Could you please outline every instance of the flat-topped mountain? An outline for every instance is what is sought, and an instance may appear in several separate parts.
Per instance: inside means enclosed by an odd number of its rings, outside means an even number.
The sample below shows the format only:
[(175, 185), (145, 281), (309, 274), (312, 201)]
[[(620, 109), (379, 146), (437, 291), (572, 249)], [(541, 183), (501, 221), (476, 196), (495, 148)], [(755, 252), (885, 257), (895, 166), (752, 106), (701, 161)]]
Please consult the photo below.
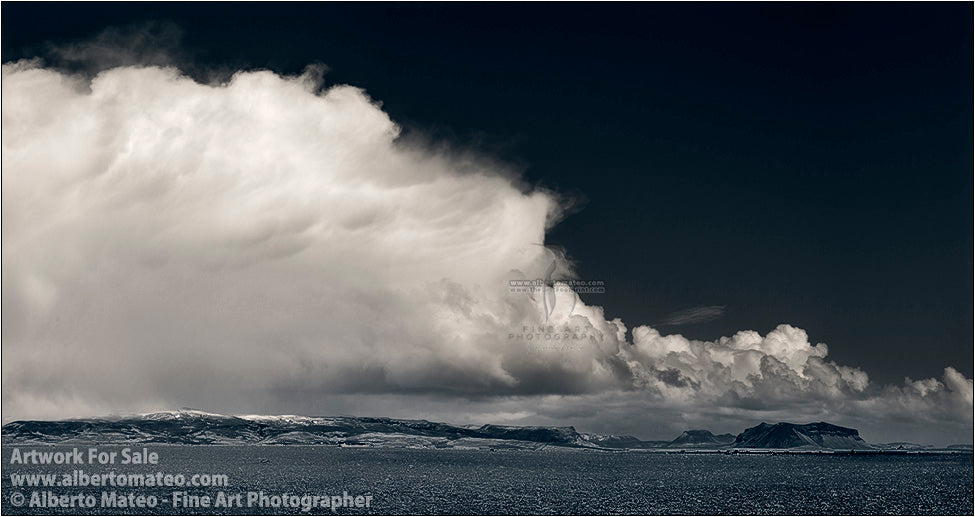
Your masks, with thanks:
[(805, 424), (795, 424), (782, 422), (775, 424), (763, 423), (757, 426), (750, 428), (739, 434), (732, 445), (733, 447), (748, 448), (786, 449), (799, 447), (806, 448), (831, 449), (867, 449), (871, 448), (859, 435), (857, 430), (838, 426), (824, 422)]

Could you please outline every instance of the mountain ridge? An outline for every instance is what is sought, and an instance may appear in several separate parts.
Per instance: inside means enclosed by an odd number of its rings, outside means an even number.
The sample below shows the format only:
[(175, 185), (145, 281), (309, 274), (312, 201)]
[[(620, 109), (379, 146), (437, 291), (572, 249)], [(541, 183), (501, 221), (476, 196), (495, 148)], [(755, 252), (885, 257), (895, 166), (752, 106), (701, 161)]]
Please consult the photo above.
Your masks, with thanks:
[[(273, 415), (225, 415), (184, 408), (179, 410), (93, 418), (81, 418), (53, 421), (15, 421), (2, 426), (3, 445), (22, 444), (171, 444), (196, 445), (311, 445), (487, 449), (541, 449), (552, 447), (610, 450), (690, 449), (711, 450), (752, 449), (779, 449), (864, 450), (873, 448), (859, 436), (858, 430), (822, 422), (803, 424), (780, 423), (772, 424), (762, 423), (735, 436), (728, 434), (716, 435), (705, 429), (686, 430), (673, 440), (644, 440), (628, 435), (608, 435), (578, 432), (574, 427), (486, 425), (456, 425), (438, 422), (380, 417)], [(878, 446), (873, 449), (929, 449), (921, 446), (909, 447), (904, 441)]]
[(686, 431), (669, 443), (675, 447), (681, 446), (692, 447), (700, 447), (721, 446), (728, 445), (735, 441), (736, 437), (730, 434), (715, 435), (709, 430), (698, 429)]

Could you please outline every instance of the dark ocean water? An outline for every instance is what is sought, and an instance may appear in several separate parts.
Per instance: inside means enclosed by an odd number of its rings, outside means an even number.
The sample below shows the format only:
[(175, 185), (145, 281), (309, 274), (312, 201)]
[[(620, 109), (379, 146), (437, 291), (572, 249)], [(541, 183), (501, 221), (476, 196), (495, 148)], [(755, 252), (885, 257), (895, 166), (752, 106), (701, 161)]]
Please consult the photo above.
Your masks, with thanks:
[[(354, 496), (371, 496), (369, 508), (337, 508), (336, 514), (929, 514), (973, 514), (973, 459), (972, 454), (899, 456), (761, 455), (610, 453), (577, 450), (489, 451), (337, 448), (312, 446), (147, 446), (160, 457), (157, 465), (122, 465), (121, 447), (99, 447), (100, 452), (117, 452), (116, 465), (88, 465), (87, 446), (78, 446), (84, 457), (85, 465), (11, 465), (13, 447), (3, 447), (3, 514), (254, 514), (259, 513), (330, 514), (329, 502), (306, 512), (271, 498), (287, 493), (297, 503), (302, 495), (310, 505), (314, 496), (342, 496), (345, 491), (354, 506)], [(189, 481), (194, 474), (224, 474), (229, 482), (227, 487), (12, 487), (11, 474), (41, 473), (73, 476), (74, 469), (89, 474), (182, 474)], [(128, 495), (156, 497), (155, 508), (104, 507)], [(209, 496), (211, 507), (173, 508), (174, 491), (191, 496)], [(74, 508), (50, 508), (50, 491), (59, 503), (67, 496), (76, 495)], [(229, 504), (238, 493), (243, 507), (213, 508), (221, 491)], [(19, 446), (20, 451), (70, 451), (73, 447)], [(96, 502), (94, 508), (81, 508), (85, 495)], [(29, 508), (31, 500), (44, 502), (45, 508)], [(114, 491), (117, 498), (104, 500), (102, 493)], [(256, 498), (248, 508), (248, 491)]]

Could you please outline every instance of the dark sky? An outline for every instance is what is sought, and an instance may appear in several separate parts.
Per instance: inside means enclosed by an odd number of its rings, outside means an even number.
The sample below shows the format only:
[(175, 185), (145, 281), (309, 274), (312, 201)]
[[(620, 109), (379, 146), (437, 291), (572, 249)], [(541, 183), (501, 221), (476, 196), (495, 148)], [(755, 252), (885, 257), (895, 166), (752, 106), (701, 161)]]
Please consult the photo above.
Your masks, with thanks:
[(822, 4), (432, 4), (428, 5), (336, 4), (3, 4), (2, 60), (47, 54), (50, 48), (90, 39), (105, 29), (171, 21), (183, 31), (177, 54), (188, 70), (259, 68), (294, 74), (314, 61), (329, 65), (328, 81), (364, 87), (407, 132), (471, 148), (512, 165), (530, 184), (551, 188), (579, 200), (579, 209), (550, 232), (549, 242), (567, 247), (583, 278), (606, 281), (606, 294), (583, 296), (632, 327), (699, 305), (725, 305), (726, 314), (713, 322), (661, 329), (707, 340), (748, 328), (765, 332), (784, 322), (806, 329), (812, 341), (829, 343), (832, 360), (864, 369), (880, 383), (939, 376), (947, 364), (972, 377), (973, 10), (972, 3)]

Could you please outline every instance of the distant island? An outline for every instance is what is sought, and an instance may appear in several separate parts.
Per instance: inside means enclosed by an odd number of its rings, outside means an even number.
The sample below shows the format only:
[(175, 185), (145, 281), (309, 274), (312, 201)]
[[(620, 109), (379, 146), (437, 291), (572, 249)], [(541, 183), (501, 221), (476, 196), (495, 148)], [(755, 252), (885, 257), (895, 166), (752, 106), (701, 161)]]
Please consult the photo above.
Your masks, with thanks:
[(61, 445), (99, 444), (257, 445), (326, 445), (348, 447), (390, 447), (489, 450), (538, 450), (552, 447), (617, 451), (703, 452), (712, 451), (732, 453), (762, 451), (891, 453), (972, 451), (972, 445), (955, 445), (940, 449), (906, 442), (870, 445), (861, 438), (857, 430), (823, 422), (800, 424), (782, 422), (774, 424), (762, 423), (737, 435), (725, 434), (716, 435), (706, 429), (688, 430), (671, 441), (645, 441), (632, 436), (580, 433), (573, 427), (511, 426), (496, 425), (460, 426), (423, 420), (359, 417), (310, 417), (290, 415), (273, 416), (257, 415), (229, 416), (188, 409), (130, 416), (44, 421), (15, 421), (2, 426), (3, 445), (40, 444)]

